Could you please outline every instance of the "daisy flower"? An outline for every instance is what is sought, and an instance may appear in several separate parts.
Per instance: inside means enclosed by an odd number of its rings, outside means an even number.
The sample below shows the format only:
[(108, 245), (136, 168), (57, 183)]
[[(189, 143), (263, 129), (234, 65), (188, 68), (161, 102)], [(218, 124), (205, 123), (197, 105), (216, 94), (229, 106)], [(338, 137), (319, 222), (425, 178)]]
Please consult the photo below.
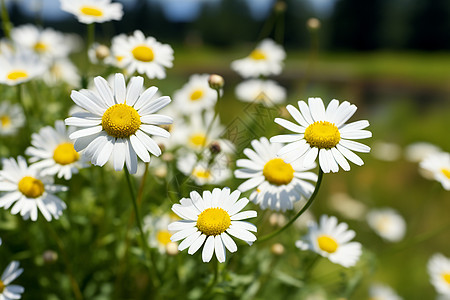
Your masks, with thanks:
[(75, 15), (80, 23), (90, 24), (93, 23), (101, 23), (113, 20), (117, 21), (122, 19), (123, 13), (123, 9), (122, 4), (118, 3), (111, 3), (111, 0), (60, 0), (61, 4), (61, 9), (74, 15)]
[(173, 50), (169, 44), (162, 44), (152, 37), (145, 37), (142, 31), (136, 30), (131, 37), (122, 34), (113, 38), (111, 47), (113, 55), (118, 61), (120, 58), (120, 64), (126, 68), (129, 74), (136, 72), (140, 74), (145, 74), (150, 79), (164, 79), (166, 75), (164, 68), (169, 68), (173, 66)]
[(0, 136), (5, 135), (12, 135), (16, 133), (18, 129), (24, 125), (25, 121), (25, 117), (22, 109), (20, 105), (15, 104), (11, 104), (5, 100), (0, 103)]
[(356, 111), (357, 107), (346, 101), (340, 104), (338, 100), (332, 100), (326, 109), (321, 98), (309, 98), (307, 104), (303, 101), (298, 101), (299, 110), (290, 104), (286, 108), (298, 124), (276, 117), (275, 122), (295, 133), (275, 136), (270, 139), (271, 142), (289, 143), (277, 152), (288, 164), (302, 157), (304, 166), (311, 166), (318, 156), (319, 158), (319, 164), (324, 173), (335, 172), (339, 171), (339, 166), (346, 171), (350, 170), (350, 166), (347, 159), (360, 166), (364, 164), (361, 158), (351, 151), (364, 152), (369, 152), (371, 148), (358, 142), (352, 141), (352, 139), (359, 139), (368, 138), (372, 136), (371, 132), (363, 129), (369, 126), (369, 122), (365, 120), (344, 124)]
[(382, 284), (374, 284), (369, 287), (369, 299), (376, 300), (402, 300), (402, 298), (396, 294), (396, 293), (393, 289), (386, 285)]
[(293, 209), (293, 203), (300, 200), (303, 197), (309, 198), (314, 190), (314, 185), (307, 181), (317, 181), (317, 175), (310, 172), (304, 172), (309, 169), (302, 168), (300, 161), (290, 164), (286, 163), (280, 158), (276, 154), (282, 146), (279, 144), (271, 144), (264, 136), (258, 140), (254, 140), (250, 143), (254, 149), (246, 148), (243, 152), (249, 159), (238, 159), (235, 166), (242, 167), (234, 172), (236, 178), (243, 178), (248, 179), (237, 188), (242, 192), (254, 189), (249, 197), (252, 202), (259, 204), (262, 209), (270, 208), (271, 210), (284, 211)]
[(26, 149), (25, 154), (32, 157), (28, 160), (33, 163), (33, 166), (40, 169), (43, 176), (51, 175), (51, 176), (55, 175), (59, 178), (63, 177), (68, 181), (72, 176), (72, 174), (78, 173), (78, 169), (81, 168), (86, 167), (86, 164), (82, 162), (80, 154), (74, 150), (73, 142), (69, 139), (69, 135), (75, 131), (75, 128), (66, 128), (63, 121), (59, 120), (55, 122), (55, 127), (46, 126), (39, 131), (39, 133), (33, 133), (32, 136), (31, 146)]
[(230, 236), (231, 235), (244, 241), (250, 244), (256, 241), (256, 236), (249, 231), (257, 232), (256, 226), (252, 224), (241, 220), (257, 217), (256, 211), (240, 211), (247, 205), (249, 200), (245, 198), (239, 199), (241, 193), (237, 190), (230, 193), (230, 188), (215, 188), (212, 192), (208, 191), (203, 191), (203, 197), (195, 191), (190, 193), (190, 198), (184, 198), (180, 200), (180, 204), (173, 204), (172, 209), (182, 220), (169, 224), (168, 229), (171, 231), (178, 231), (171, 236), (171, 241), (175, 242), (183, 239), (178, 248), (181, 251), (188, 248), (188, 253), (192, 255), (204, 244), (202, 255), (202, 259), (205, 263), (210, 261), (214, 253), (220, 263), (224, 262), (226, 257), (226, 252), (225, 248), (232, 252), (237, 251), (237, 245)]
[(242, 59), (236, 60), (231, 63), (231, 68), (245, 78), (256, 77), (261, 75), (266, 76), (273, 75), (277, 75), (281, 73), (283, 66), (283, 61), (287, 55), (281, 45), (277, 45), (272, 39), (265, 39), (259, 43), (255, 49), (246, 57)]
[(12, 28), (11, 37), (15, 44), (34, 52), (47, 59), (62, 58), (66, 58), (72, 50), (68, 41), (66, 35), (51, 28), (43, 29), (30, 24)]
[(39, 210), (47, 221), (51, 221), (52, 218), (57, 219), (62, 215), (62, 211), (66, 208), (66, 204), (59, 198), (54, 195), (54, 192), (67, 191), (67, 187), (53, 184), (53, 177), (47, 176), (42, 176), (39, 169), (27, 165), (26, 161), (23, 157), (19, 156), (17, 160), (11, 158), (2, 160), (3, 169), (0, 173), (0, 191), (5, 192), (0, 198), (0, 207), (7, 209), (12, 206), (11, 213), (15, 215), (20, 212), (20, 214), (25, 220), (30, 219), (33, 221), (37, 220)]
[(443, 151), (442, 150), (442, 149), (435, 145), (427, 142), (414, 142), (416, 143), (409, 144), (405, 149), (405, 156), (408, 161), (418, 163), (425, 159), (425, 158), (431, 154), (435, 154)]
[(433, 154), (428, 156), (422, 161), (420, 163), (420, 167), (424, 170), (432, 174), (432, 178), (437, 181), (441, 183), (441, 184), (445, 190), (450, 190), (450, 153), (444, 152)]
[(79, 86), (81, 82), (81, 79), (76, 66), (72, 63), (70, 59), (64, 58), (58, 58), (60, 59), (53, 60), (47, 72), (43, 74), (43, 79), (46, 84), (50, 86), (54, 86), (58, 85), (62, 82), (64, 82), (71, 86)]
[(406, 230), (406, 223), (402, 216), (398, 212), (393, 209), (389, 208), (382, 209), (374, 209), (370, 211), (367, 215), (367, 221), (370, 227), (380, 236), (384, 239), (391, 242), (396, 242), (400, 241), (404, 237)]
[(173, 98), (175, 104), (183, 114), (188, 115), (195, 112), (200, 112), (204, 109), (212, 109), (216, 103), (217, 97), (217, 93), (215, 90), (211, 89), (208, 82), (209, 76), (208, 74), (195, 74), (190, 77), (188, 82), (179, 90), (175, 91)]
[(360, 243), (349, 241), (355, 237), (355, 232), (348, 229), (348, 225), (345, 223), (339, 223), (336, 217), (333, 216), (321, 215), (319, 223), (313, 222), (308, 223), (308, 233), (300, 240), (296, 241), (295, 245), (302, 250), (310, 250), (317, 253), (322, 256), (327, 258), (332, 262), (347, 267), (355, 266), (362, 252)]
[(70, 138), (75, 140), (74, 147), (77, 152), (85, 149), (84, 153), (94, 165), (102, 166), (111, 159), (116, 171), (122, 170), (125, 162), (130, 173), (134, 174), (137, 170), (137, 157), (146, 162), (150, 161), (149, 152), (157, 157), (161, 154), (161, 150), (155, 142), (149, 135), (169, 137), (168, 131), (156, 125), (172, 124), (173, 120), (169, 116), (154, 114), (172, 101), (167, 95), (156, 99), (151, 99), (157, 91), (157, 87), (151, 87), (142, 92), (144, 79), (140, 77), (132, 77), (126, 87), (124, 75), (117, 73), (113, 90), (104, 78), (99, 76), (94, 79), (98, 94), (90, 90), (72, 91), (71, 98), (76, 104), (88, 112), (75, 113), (65, 120), (65, 124), (83, 128), (70, 134)]
[(372, 149), (371, 153), (376, 159), (389, 162), (392, 162), (400, 159), (402, 151), (401, 147), (397, 144), (378, 140), (379, 141), (375, 141), (372, 145)]
[(12, 261), (6, 268), (3, 273), (0, 280), (0, 299), (4, 300), (21, 299), (21, 294), (24, 292), (24, 288), (22, 286), (9, 284), (22, 274), (23, 270), (22, 268), (19, 268), (19, 261)]
[(164, 215), (159, 217), (155, 217), (151, 215), (146, 216), (143, 220), (145, 232), (150, 232), (148, 240), (150, 247), (158, 249), (161, 254), (168, 253), (172, 249), (174, 245), (178, 247), (177, 243), (172, 242), (170, 239), (172, 235), (168, 230), (168, 225), (175, 219), (167, 214)]
[(450, 259), (439, 253), (432, 256), (428, 262), (427, 267), (430, 278), (431, 283), (439, 294), (444, 295), (450, 298)]
[(338, 213), (345, 218), (349, 219), (360, 220), (364, 220), (367, 212), (367, 206), (360, 201), (353, 198), (346, 193), (338, 192), (339, 193), (334, 193), (330, 195), (328, 203), (329, 207)]
[(237, 98), (245, 102), (256, 102), (261, 103), (266, 106), (270, 107), (280, 103), (284, 102), (286, 98), (286, 92), (285, 88), (281, 86), (272, 80), (251, 79), (240, 83), (236, 86), (235, 93)]
[(16, 52), (5, 51), (1, 53), (0, 58), (0, 84), (6, 84), (11, 86), (26, 82), (34, 78), (42, 75), (48, 68), (47, 64), (42, 61), (37, 54), (22, 49)]

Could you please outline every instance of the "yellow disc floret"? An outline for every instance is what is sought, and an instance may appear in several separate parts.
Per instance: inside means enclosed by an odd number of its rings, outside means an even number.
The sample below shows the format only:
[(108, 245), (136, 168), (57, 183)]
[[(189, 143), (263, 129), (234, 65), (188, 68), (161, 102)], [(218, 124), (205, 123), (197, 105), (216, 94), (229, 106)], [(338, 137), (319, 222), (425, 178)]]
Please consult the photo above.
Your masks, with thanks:
[(256, 49), (252, 51), (249, 56), (254, 60), (265, 60), (266, 58), (266, 56), (264, 52), (258, 49)]
[(10, 72), (9, 72), (7, 76), (7, 77), (9, 80), (13, 80), (26, 79), (28, 77), (28, 73), (26, 71), (22, 70), (14, 70)]
[(150, 62), (154, 60), (154, 53), (152, 49), (145, 45), (141, 45), (136, 47), (132, 50), (132, 53), (135, 59), (144, 62)]
[(5, 285), (1, 279), (0, 282), (0, 294), (3, 293), (4, 290), (6, 286)]
[(80, 8), (80, 12), (85, 15), (90, 16), (97, 17), (101, 17), (103, 14), (103, 12), (99, 9), (97, 7), (91, 6), (83, 6)]
[(445, 282), (450, 285), (450, 272), (445, 272), (447, 273), (444, 273), (441, 275)]
[(40, 42), (38, 42), (33, 46), (35, 47), (33, 47), (36, 52), (45, 52), (47, 49), (47, 45), (45, 43), (38, 41)]
[(9, 127), (11, 124), (11, 118), (9, 116), (5, 115), (1, 115), (0, 118), (0, 123), (2, 127)]
[(169, 231), (165, 230), (160, 230), (159, 232), (158, 230), (156, 237), (158, 242), (163, 245), (165, 246), (169, 243), (171, 242), (170, 238), (172, 234)]
[(441, 171), (444, 175), (445, 176), (449, 179), (450, 179), (450, 169), (446, 168), (442, 168)]
[(41, 180), (35, 178), (30, 176), (25, 176), (19, 181), (18, 186), (19, 191), (28, 198), (37, 198), (39, 197), (43, 194), (45, 190), (44, 185)]
[(340, 133), (338, 129), (334, 124), (327, 121), (317, 121), (307, 127), (304, 134), (305, 139), (312, 147), (316, 147), (320, 149), (329, 149), (335, 147), (339, 143), (340, 139)]
[(294, 177), (294, 170), (290, 164), (286, 163), (280, 158), (275, 158), (268, 161), (264, 166), (263, 170), (263, 174), (266, 180), (272, 184), (277, 185), (285, 185), (290, 183)]
[(201, 133), (195, 133), (197, 134), (192, 134), (189, 138), (189, 142), (192, 146), (199, 147), (205, 146), (207, 141), (205, 135)]
[(330, 253), (335, 253), (338, 247), (338, 244), (335, 239), (327, 235), (321, 235), (317, 240), (319, 248), (324, 251)]
[(199, 89), (195, 90), (191, 93), (190, 98), (191, 101), (195, 101), (200, 99), (201, 97), (202, 99), (203, 94), (203, 90)]
[(139, 128), (141, 124), (140, 116), (134, 108), (125, 104), (115, 104), (106, 110), (102, 117), (102, 126), (108, 135), (112, 136), (116, 138), (127, 138), (135, 133)]
[(209, 170), (197, 167), (193, 169), (192, 175), (195, 177), (201, 179), (210, 179), (211, 177), (211, 172)]
[(204, 234), (208, 236), (215, 236), (220, 234), (224, 232), (228, 229), (231, 224), (231, 220), (229, 215), (226, 211), (221, 208), (208, 208), (201, 213), (198, 217), (196, 225), (199, 230)]
[(55, 149), (53, 154), (53, 158), (55, 162), (61, 165), (67, 165), (75, 162), (79, 159), (80, 155), (75, 151), (73, 144), (69, 142), (65, 142), (58, 145)]

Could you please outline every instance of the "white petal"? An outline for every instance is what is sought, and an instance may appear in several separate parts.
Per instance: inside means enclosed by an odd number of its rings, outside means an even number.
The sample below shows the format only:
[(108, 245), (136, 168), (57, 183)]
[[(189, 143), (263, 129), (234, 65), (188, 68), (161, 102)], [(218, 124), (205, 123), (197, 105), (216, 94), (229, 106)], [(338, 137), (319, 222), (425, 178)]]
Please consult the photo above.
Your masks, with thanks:
[(152, 100), (147, 103), (141, 108), (138, 111), (139, 115), (143, 116), (144, 115), (151, 114), (156, 112), (168, 105), (171, 101), (170, 97), (166, 96), (164, 96), (157, 99), (153, 100)]
[(206, 240), (205, 244), (203, 248), (202, 254), (202, 258), (203, 262), (209, 262), (211, 259), (213, 255), (214, 251), (214, 238), (213, 236), (209, 236)]
[(370, 125), (368, 121), (366, 120), (359, 120), (361, 121), (356, 121), (345, 125), (340, 128), (339, 131), (343, 133), (344, 132), (355, 130), (360, 130), (365, 128), (369, 126)]
[(314, 121), (310, 113), (309, 106), (305, 103), (307, 102), (302, 101), (298, 101), (298, 104), (300, 111), (302, 114), (307, 123), (310, 124), (314, 123)]
[(304, 151), (301, 154), (305, 153), (308, 148), (309, 147), (302, 147), (307, 143), (306, 140), (302, 139), (302, 140), (291, 143), (288, 144), (280, 149), (277, 153), (277, 155), (281, 156), (292, 151), (301, 149)]
[(190, 227), (177, 232), (173, 234), (170, 238), (171, 241), (174, 242), (178, 241), (187, 237), (193, 234), (198, 231), (197, 227)]
[(99, 93), (99, 94), (102, 99), (107, 105), (109, 107), (114, 105), (114, 99), (112, 90), (108, 83), (103, 77), (99, 76), (98, 76), (94, 78), (94, 83)]
[(229, 227), (226, 231), (229, 234), (235, 237), (248, 242), (252, 242), (256, 241), (256, 236), (250, 232), (244, 229), (238, 228)]
[(353, 151), (361, 152), (366, 153), (370, 152), (371, 148), (368, 146), (358, 142), (342, 139), (341, 139), (339, 143), (340, 144), (345, 147)]
[(168, 230), (171, 231), (180, 231), (191, 227), (195, 227), (197, 223), (189, 220), (179, 220), (181, 221), (176, 221), (168, 225)]
[(114, 96), (117, 104), (118, 103), (123, 103), (125, 102), (126, 92), (125, 79), (123, 75), (124, 74), (117, 73), (115, 74), (114, 83)]
[(243, 211), (233, 215), (229, 218), (232, 220), (241, 220), (251, 218), (253, 218), (257, 216), (257, 212), (252, 210), (248, 211)]
[(150, 162), (150, 156), (146, 148), (140, 140), (136, 135), (131, 135), (130, 137), (130, 141), (132, 146), (136, 153), (143, 162)]
[(303, 167), (309, 167), (314, 164), (319, 152), (319, 150), (317, 147), (313, 147), (305, 154), (303, 163)]
[(274, 122), (286, 128), (287, 129), (297, 133), (303, 133), (305, 132), (305, 128), (295, 124), (287, 120), (280, 118), (275, 118)]
[(230, 252), (233, 253), (237, 251), (237, 246), (233, 239), (225, 232), (224, 231), (221, 235), (221, 236), (223, 243)]
[(92, 100), (82, 93), (78, 91), (73, 90), (71, 93), (71, 97), (72, 99), (77, 105), (90, 112), (92, 112), (100, 116), (102, 116), (105, 110)]
[(245, 221), (234, 221), (230, 224), (232, 224), (233, 228), (239, 228), (244, 229), (250, 231), (256, 232), (257, 231), (257, 227), (253, 224), (249, 222)]
[(248, 204), (249, 200), (246, 198), (242, 198), (236, 202), (228, 211), (229, 215), (232, 216), (239, 212)]
[(137, 156), (130, 142), (127, 142), (129, 141), (125, 139), (126, 147), (125, 156), (125, 160), (127, 168), (130, 173), (131, 174), (135, 174), (137, 171)]
[(70, 117), (65, 119), (65, 124), (69, 126), (86, 127), (90, 127), (95, 126), (101, 124), (101, 118), (94, 119), (90, 119), (73, 117)]
[(214, 237), (214, 243), (215, 253), (218, 260), (221, 263), (225, 262), (226, 256), (225, 252), (225, 248), (220, 235), (218, 235)]
[(309, 98), (308, 101), (309, 106), (311, 114), (315, 122), (316, 121), (323, 121), (325, 118), (325, 108), (323, 102), (321, 98)]
[(240, 191), (244, 192), (256, 187), (257, 186), (262, 183), (265, 179), (264, 176), (259, 176), (250, 179), (242, 183), (238, 188)]
[(156, 93), (158, 89), (157, 87), (153, 86), (144, 91), (136, 102), (134, 106), (135, 109), (138, 110), (140, 109), (149, 102)]
[(113, 150), (114, 145), (113, 142), (114, 138), (108, 136), (106, 141), (103, 145), (101, 149), (96, 157), (96, 161), (95, 161), (94, 165), (103, 166), (109, 159)]
[(288, 111), (292, 116), (301, 126), (305, 127), (305, 128), (309, 126), (308, 122), (304, 119), (299, 110), (292, 105), (287, 105), (286, 108)]
[(150, 153), (156, 156), (162, 155), (161, 154), (161, 150), (154, 140), (151, 138), (145, 133), (140, 130), (138, 130), (135, 134), (139, 139), (141, 142)]
[(102, 131), (102, 126), (100, 125), (101, 126), (97, 126), (79, 130), (74, 132), (71, 134), (69, 136), (70, 139), (76, 139), (82, 137), (89, 136), (98, 133)]
[(132, 106), (134, 105), (140, 94), (143, 86), (144, 79), (140, 76), (136, 76), (131, 78), (127, 88), (126, 103), (127, 105)]
[(348, 149), (339, 144), (337, 145), (336, 146), (337, 150), (346, 158), (356, 164), (360, 166), (364, 164), (363, 160), (358, 156), (354, 153)]
[(158, 127), (154, 125), (141, 124), (140, 127), (141, 130), (149, 134), (163, 137), (167, 138), (170, 137), (170, 133), (166, 130), (160, 127)]
[(188, 254), (194, 254), (203, 244), (206, 239), (206, 235), (205, 234), (201, 234), (191, 245), (188, 250)]
[(350, 166), (347, 161), (341, 153), (334, 147), (330, 149), (332, 150), (331, 151), (333, 155), (333, 156), (336, 161), (341, 167), (343, 170), (348, 171), (350, 170)]
[(246, 168), (254, 170), (258, 170), (258, 171), (263, 169), (263, 165), (260, 165), (250, 160), (246, 159), (240, 159), (236, 161), (236, 165), (237, 167)]
[(304, 135), (302, 134), (286, 134), (282, 135), (277, 135), (270, 138), (270, 142), (273, 143), (289, 143), (297, 141), (303, 138)]
[(179, 244), (178, 249), (180, 251), (182, 251), (187, 248), (190, 247), (201, 234), (200, 230), (190, 235), (186, 238)]
[(113, 164), (115, 171), (119, 171), (122, 170), (124, 165), (126, 152), (126, 144), (124, 139), (116, 139), (113, 149)]
[(160, 125), (171, 124), (173, 123), (173, 119), (171, 117), (163, 115), (157, 114), (152, 114), (150, 115), (146, 115), (141, 117), (140, 119), (142, 123), (153, 124)]
[(341, 138), (348, 139), (363, 139), (372, 137), (372, 133), (370, 131), (364, 130), (355, 130), (343, 132), (340, 129), (341, 135), (340, 133)]

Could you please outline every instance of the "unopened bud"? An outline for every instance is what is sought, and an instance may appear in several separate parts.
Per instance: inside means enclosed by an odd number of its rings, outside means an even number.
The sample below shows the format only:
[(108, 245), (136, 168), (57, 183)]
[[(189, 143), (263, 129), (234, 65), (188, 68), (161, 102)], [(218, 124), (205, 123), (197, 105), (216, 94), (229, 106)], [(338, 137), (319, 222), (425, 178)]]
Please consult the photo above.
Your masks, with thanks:
[(56, 262), (58, 258), (58, 254), (55, 251), (51, 250), (46, 250), (42, 255), (42, 256), (44, 263), (49, 264)]
[(285, 249), (283, 245), (279, 243), (276, 243), (271, 246), (271, 252), (276, 255), (282, 255), (284, 253)]
[(166, 252), (167, 254), (172, 256), (177, 255), (179, 251), (178, 250), (178, 244), (173, 242), (169, 242), (166, 246)]
[(321, 23), (319, 19), (315, 18), (309, 18), (307, 21), (307, 27), (311, 30), (317, 30), (321, 27)]
[(154, 172), (155, 176), (159, 177), (160, 178), (164, 178), (166, 177), (168, 172), (167, 170), (167, 166), (164, 164), (155, 168)]
[(215, 90), (219, 90), (223, 88), (224, 84), (224, 79), (222, 76), (215, 74), (211, 74), (209, 77), (208, 82), (210, 87)]
[(213, 142), (209, 147), (210, 152), (214, 155), (215, 154), (219, 154), (221, 151), (221, 147), (219, 143), (217, 142)]
[(162, 160), (168, 162), (173, 161), (174, 157), (174, 155), (173, 154), (169, 152), (165, 152), (161, 157)]
[(104, 45), (98, 45), (95, 50), (95, 55), (97, 59), (102, 61), (103, 60), (110, 55), (110, 52), (108, 47)]

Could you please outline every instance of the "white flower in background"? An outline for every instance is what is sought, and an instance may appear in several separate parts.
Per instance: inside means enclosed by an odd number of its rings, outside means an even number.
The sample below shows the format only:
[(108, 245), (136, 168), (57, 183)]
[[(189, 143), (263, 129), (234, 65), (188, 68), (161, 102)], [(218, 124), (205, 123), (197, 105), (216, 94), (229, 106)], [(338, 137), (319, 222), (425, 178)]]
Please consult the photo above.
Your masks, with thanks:
[(386, 285), (377, 283), (379, 284), (372, 284), (369, 288), (369, 299), (372, 300), (401, 300), (404, 299), (397, 295), (397, 293), (390, 287)]
[(71, 86), (78, 87), (81, 83), (81, 79), (79, 73), (78, 75), (78, 70), (74, 64), (69, 59), (65, 58), (61, 58), (53, 61), (50, 66), (47, 72), (43, 74), (43, 79), (46, 84), (50, 86), (54, 86), (58, 85), (62, 82), (64, 82)]
[(245, 102), (251, 102), (260, 103), (268, 107), (270, 107), (283, 102), (286, 100), (286, 89), (274, 81), (272, 80), (250, 79), (238, 84), (235, 89), (235, 93), (237, 98)]
[(169, 44), (162, 44), (152, 37), (145, 37), (142, 31), (136, 30), (130, 37), (123, 34), (117, 36), (113, 38), (111, 48), (113, 55), (128, 72), (130, 74), (136, 72), (140, 74), (145, 74), (150, 79), (163, 79), (166, 77), (165, 68), (171, 68), (173, 65), (173, 50)]
[(19, 45), (21, 48), (25, 48), (36, 53), (46, 59), (51, 60), (57, 58), (67, 58), (72, 51), (71, 45), (67, 37), (64, 33), (55, 30), (51, 28), (47, 28), (43, 29), (31, 24), (14, 27), (11, 32), (11, 37), (15, 44)]
[(137, 170), (137, 157), (146, 162), (150, 161), (150, 153), (156, 156), (160, 155), (161, 151), (157, 144), (149, 135), (169, 137), (170, 133), (157, 125), (171, 124), (173, 121), (171, 117), (155, 113), (172, 101), (167, 95), (156, 99), (151, 99), (157, 91), (157, 87), (151, 87), (142, 92), (144, 79), (140, 77), (132, 77), (126, 87), (124, 75), (117, 73), (115, 77), (114, 88), (111, 88), (105, 79), (99, 76), (94, 79), (98, 93), (88, 90), (72, 91), (71, 98), (78, 105), (88, 112), (75, 113), (65, 120), (66, 125), (82, 127), (70, 135), (70, 139), (75, 139), (74, 147), (77, 152), (84, 150), (84, 155), (89, 158), (94, 165), (103, 166), (108, 160), (112, 160), (116, 171), (122, 170), (125, 162), (130, 173), (134, 174)]
[(308, 104), (302, 100), (298, 102), (299, 110), (290, 104), (286, 108), (298, 124), (276, 117), (275, 122), (289, 130), (293, 131), (293, 134), (278, 135), (271, 138), (271, 142), (289, 143), (278, 151), (278, 155), (282, 157), (288, 164), (298, 159), (303, 159), (303, 166), (311, 166), (315, 161), (318, 156), (319, 164), (324, 173), (334, 172), (338, 172), (339, 166), (346, 171), (350, 170), (349, 160), (360, 166), (364, 164), (361, 158), (351, 151), (364, 152), (369, 152), (371, 148), (359, 142), (351, 141), (354, 139), (362, 139), (372, 137), (372, 132), (363, 129), (369, 126), (369, 122), (365, 120), (358, 121), (347, 124), (344, 123), (356, 112), (357, 107), (346, 101), (340, 104), (338, 100), (332, 100), (329, 104), (326, 109), (321, 98), (308, 98)]
[(308, 226), (308, 233), (300, 240), (296, 241), (295, 245), (302, 250), (310, 250), (317, 253), (322, 256), (327, 258), (332, 262), (347, 267), (353, 266), (357, 263), (362, 252), (360, 243), (356, 242), (350, 242), (355, 236), (355, 232), (348, 229), (348, 225), (345, 223), (339, 223), (336, 217), (332, 216), (322, 215), (320, 218), (319, 224), (313, 221)]
[(115, 20), (117, 21), (122, 19), (123, 13), (123, 9), (122, 4), (118, 3), (111, 3), (111, 0), (60, 0), (61, 4), (61, 9), (74, 15), (75, 15), (79, 22), (87, 24), (109, 22), (107, 21)]
[(432, 256), (428, 262), (427, 267), (430, 278), (430, 282), (435, 288), (438, 293), (442, 295), (450, 298), (450, 259), (439, 253)]
[(177, 167), (184, 175), (189, 176), (197, 185), (214, 184), (219, 184), (231, 177), (231, 171), (229, 167), (231, 162), (225, 153), (212, 156), (209, 150), (203, 151), (203, 158), (200, 160), (197, 159), (197, 154), (190, 152), (180, 155), (177, 161)]
[(181, 113), (185, 115), (189, 115), (193, 113), (200, 112), (205, 109), (213, 109), (216, 103), (217, 99), (217, 92), (210, 88), (208, 81), (209, 77), (209, 74), (192, 74), (189, 80), (181, 89), (174, 92), (173, 100), (175, 105), (176, 105)]
[(167, 229), (169, 224), (174, 221), (174, 218), (167, 214), (157, 217), (150, 215), (146, 216), (143, 220), (144, 226), (144, 232), (149, 232), (148, 236), (148, 240), (150, 247), (158, 249), (161, 254), (167, 253), (174, 245), (178, 247), (177, 243), (172, 242), (170, 239), (172, 235)]
[(370, 227), (380, 236), (384, 239), (391, 242), (396, 242), (400, 241), (404, 237), (406, 230), (406, 223), (402, 216), (398, 212), (393, 209), (389, 208), (385, 208), (381, 209), (374, 209), (370, 211), (367, 215), (367, 221)]
[(105, 45), (94, 42), (89, 48), (88, 51), (88, 55), (90, 62), (94, 64), (98, 64), (100, 62), (104, 62), (109, 56), (110, 58), (110, 49)]
[(16, 52), (11, 52), (7, 51), (0, 54), (0, 84), (6, 84), (11, 86), (26, 82), (32, 79), (42, 75), (48, 68), (48, 66), (36, 53), (25, 50), (21, 49)]
[(41, 175), (45, 176), (49, 175), (53, 176), (55, 175), (59, 178), (70, 179), (72, 175), (78, 173), (78, 169), (88, 166), (81, 158), (81, 155), (75, 151), (73, 143), (69, 138), (69, 135), (75, 131), (75, 128), (66, 128), (63, 121), (59, 120), (55, 122), (55, 127), (48, 126), (44, 127), (37, 133), (33, 133), (32, 136), (31, 146), (26, 149), (25, 154), (32, 157), (28, 160), (32, 163), (32, 166), (41, 170)]
[(420, 168), (432, 174), (432, 178), (437, 181), (441, 183), (441, 184), (445, 190), (450, 190), (450, 153), (444, 152), (440, 152), (442, 153), (431, 154), (424, 159), (424, 160), (420, 162)]
[(340, 192), (342, 193), (331, 193), (329, 200), (329, 204), (330, 208), (331, 208), (337, 212), (342, 216), (349, 219), (359, 220), (363, 220), (365, 216), (367, 211), (367, 207), (362, 202), (352, 198), (350, 195)]
[(202, 255), (202, 259), (205, 263), (210, 261), (214, 253), (220, 263), (224, 262), (226, 258), (226, 249), (233, 253), (237, 251), (237, 245), (230, 236), (231, 235), (244, 241), (250, 244), (256, 241), (256, 236), (250, 231), (257, 232), (256, 226), (243, 220), (256, 217), (257, 215), (256, 211), (251, 210), (247, 211), (240, 211), (247, 205), (249, 200), (245, 198), (239, 199), (241, 193), (237, 190), (230, 193), (230, 188), (215, 188), (212, 192), (208, 191), (203, 191), (203, 197), (195, 191), (190, 193), (190, 198), (184, 198), (180, 200), (180, 204), (174, 204), (171, 209), (184, 220), (173, 222), (167, 227), (171, 231), (178, 231), (172, 235), (171, 240), (175, 242), (183, 240), (179, 245), (178, 249), (181, 251), (188, 248), (188, 253), (192, 255), (204, 244)]
[(256, 77), (261, 75), (266, 76), (273, 75), (277, 75), (281, 73), (283, 66), (283, 61), (286, 56), (286, 54), (282, 46), (278, 45), (272, 39), (265, 39), (259, 43), (255, 49), (246, 57), (242, 59), (236, 60), (231, 63), (231, 68), (245, 78)]
[(391, 162), (396, 161), (400, 159), (402, 153), (402, 149), (401, 148), (398, 144), (388, 142), (380, 141), (374, 141), (371, 148), (372, 148), (371, 152), (372, 156), (379, 160)]
[(22, 286), (10, 284), (13, 281), (22, 274), (23, 270), (22, 268), (19, 268), (20, 265), (18, 261), (12, 261), (6, 268), (3, 273), (0, 279), (0, 299), (3, 300), (21, 299), (21, 295), (24, 291), (24, 288)]
[(291, 164), (285, 162), (280, 158), (276, 154), (282, 146), (281, 144), (272, 144), (264, 136), (258, 140), (254, 140), (250, 143), (254, 149), (246, 148), (243, 152), (249, 159), (240, 159), (236, 161), (236, 166), (242, 169), (236, 169), (234, 173), (236, 178), (243, 178), (248, 179), (237, 188), (242, 192), (253, 190), (249, 198), (253, 202), (259, 205), (263, 209), (279, 210), (284, 211), (293, 209), (294, 202), (299, 201), (302, 197), (309, 198), (314, 190), (314, 185), (307, 181), (317, 182), (317, 175), (311, 172), (305, 172), (310, 169), (304, 168), (299, 160)]
[(431, 154), (435, 154), (443, 151), (442, 150), (442, 149), (435, 145), (427, 142), (415, 142), (405, 147), (405, 156), (408, 161), (419, 163)]
[(37, 220), (39, 210), (47, 221), (51, 221), (52, 218), (57, 219), (62, 215), (62, 211), (66, 208), (66, 204), (61, 199), (54, 195), (54, 192), (67, 191), (67, 187), (53, 184), (53, 177), (47, 176), (42, 176), (39, 169), (27, 165), (26, 161), (23, 157), (19, 156), (17, 160), (11, 158), (2, 160), (3, 168), (0, 172), (0, 191), (4, 192), (0, 197), (0, 207), (7, 209), (12, 206), (11, 213), (15, 215), (19, 213), (25, 220), (30, 219), (33, 221)]
[(18, 129), (24, 125), (25, 121), (25, 117), (22, 109), (20, 105), (16, 104), (12, 104), (6, 101), (2, 101), (0, 104), (0, 136), (12, 135), (16, 133)]

